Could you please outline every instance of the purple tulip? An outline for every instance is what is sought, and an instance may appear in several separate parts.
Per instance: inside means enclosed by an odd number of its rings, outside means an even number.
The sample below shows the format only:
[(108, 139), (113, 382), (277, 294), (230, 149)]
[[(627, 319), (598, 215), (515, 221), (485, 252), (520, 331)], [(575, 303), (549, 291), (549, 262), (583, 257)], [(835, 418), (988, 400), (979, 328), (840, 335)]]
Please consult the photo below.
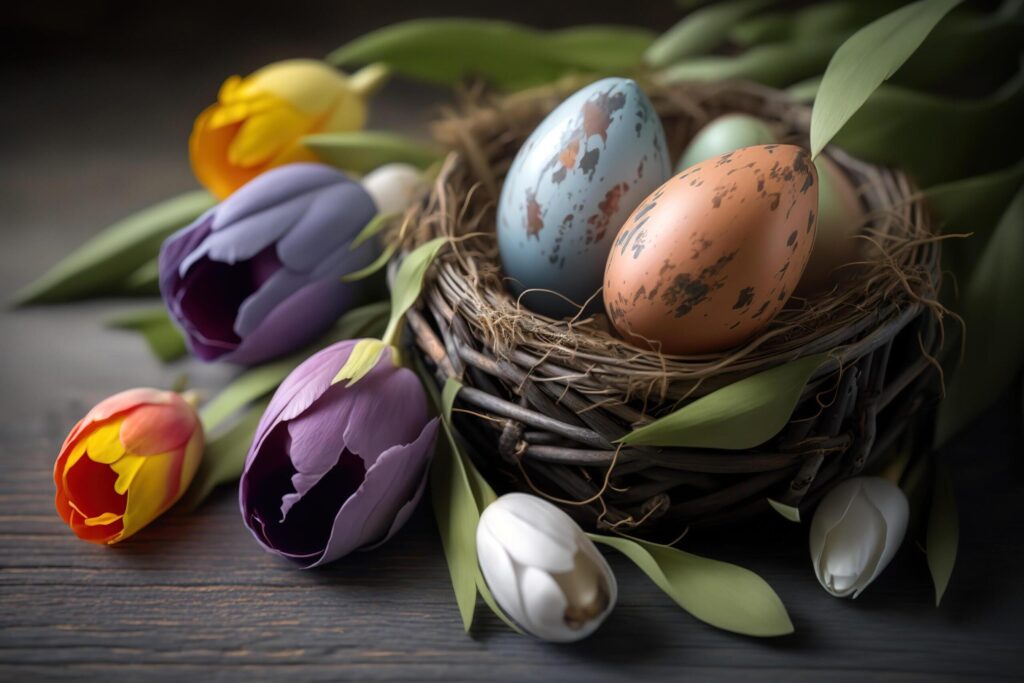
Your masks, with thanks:
[(258, 427), (240, 479), (240, 504), (244, 521), (258, 541), (268, 550), (296, 560), (307, 568), (333, 561), (357, 549), (374, 546), (387, 540), (406, 522), (422, 495), (438, 428), (437, 418), (429, 419), (425, 391), (412, 370), (393, 366), (389, 348), (370, 372), (352, 386), (330, 383), (350, 355), (357, 341), (343, 341), (316, 353), (296, 368), (278, 388)]
[(372, 239), (352, 250), (349, 244), (378, 211), (372, 198), (361, 185), (329, 166), (311, 163), (296, 163), (275, 168), (258, 176), (187, 227), (168, 238), (162, 246), (159, 262), (161, 292), (171, 315), (185, 333), (192, 352), (201, 359), (256, 364), (301, 348), (327, 329), (357, 299), (359, 283), (344, 284), (340, 278), (369, 264), (376, 255)]

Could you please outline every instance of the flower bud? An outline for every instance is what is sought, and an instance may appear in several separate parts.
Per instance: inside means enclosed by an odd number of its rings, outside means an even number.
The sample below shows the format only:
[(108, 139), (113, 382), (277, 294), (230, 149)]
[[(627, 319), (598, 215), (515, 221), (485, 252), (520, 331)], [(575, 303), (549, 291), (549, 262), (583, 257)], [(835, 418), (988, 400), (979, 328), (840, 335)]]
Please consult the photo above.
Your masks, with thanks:
[(422, 495), (438, 428), (437, 418), (429, 419), (425, 392), (414, 372), (394, 365), (388, 348), (374, 367), (355, 384), (331, 383), (349, 357), (357, 341), (343, 341), (316, 353), (296, 368), (279, 387), (260, 421), (240, 480), (240, 506), (245, 524), (263, 547), (311, 568), (332, 561), (358, 549), (371, 547), (386, 541), (406, 522)]
[(858, 596), (887, 566), (900, 546), (906, 533), (909, 514), (909, 506), (906, 497), (899, 487), (886, 479), (875, 477), (855, 477), (842, 482), (824, 496), (814, 514), (810, 530), (810, 549), (816, 575), (824, 589), (836, 597)]
[(422, 172), (409, 164), (401, 163), (391, 163), (380, 166), (363, 177), (362, 184), (373, 199), (381, 214), (402, 213), (425, 188), (425, 183)]
[(378, 252), (373, 239), (352, 250), (352, 241), (378, 212), (374, 202), (361, 185), (335, 169), (321, 164), (303, 163), (284, 166), (265, 173), (164, 242), (159, 257), (160, 289), (171, 316), (182, 329), (194, 355), (203, 360), (255, 364), (301, 349), (329, 328), (357, 299), (361, 283), (343, 283), (340, 278), (369, 264)]
[(155, 519), (180, 498), (190, 484), (202, 456), (204, 441), (201, 424), (192, 406), (176, 393), (147, 389), (134, 389), (114, 395), (95, 406), (73, 429), (65, 441), (54, 467), (57, 512), (79, 538), (101, 544), (113, 544), (131, 536)]
[(295, 59), (270, 64), (244, 78), (233, 76), (222, 84), (217, 102), (202, 112), (196, 120), (189, 142), (190, 161), (197, 180), (221, 200), (246, 183), (270, 168), (299, 161), (316, 161), (316, 156), (299, 142), (303, 136), (316, 133), (353, 131), (362, 128), (366, 119), (365, 95), (354, 81), (324, 62), (305, 59)]
[(553, 642), (569, 642), (582, 639), (594, 632), (611, 612), (617, 599), (617, 584), (610, 567), (591, 541), (571, 518), (549, 502), (527, 494), (511, 493), (499, 498), (483, 511), (477, 530), (477, 551), (480, 568), (490, 590), (502, 610), (525, 631), (538, 638)]

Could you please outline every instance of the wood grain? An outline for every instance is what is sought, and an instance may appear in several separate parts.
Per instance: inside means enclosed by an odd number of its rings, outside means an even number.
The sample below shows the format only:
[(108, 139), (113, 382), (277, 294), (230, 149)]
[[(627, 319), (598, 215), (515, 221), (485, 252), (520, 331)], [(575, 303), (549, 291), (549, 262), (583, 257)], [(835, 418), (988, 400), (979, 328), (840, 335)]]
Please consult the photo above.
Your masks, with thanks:
[[(686, 549), (746, 565), (766, 577), (787, 604), (798, 633), (778, 640), (758, 640), (716, 631), (683, 613), (625, 560), (610, 559), (620, 581), (620, 605), (604, 628), (585, 643), (554, 647), (510, 633), (481, 606), (479, 623), (471, 635), (463, 634), (433, 522), (426, 505), (389, 545), (316, 571), (301, 571), (258, 548), (241, 523), (233, 490), (222, 490), (190, 517), (174, 511), (120, 547), (98, 547), (79, 541), (62, 525), (53, 508), (52, 462), (67, 431), (90, 405), (107, 394), (134, 385), (168, 386), (185, 369), (195, 385), (214, 387), (226, 377), (224, 370), (190, 364), (164, 369), (129, 335), (101, 329), (101, 319), (133, 304), (103, 303), (1, 313), (0, 470), (0, 680), (257, 680), (293, 677), (299, 680), (548, 680), (569, 681), (640, 680), (968, 680), (1020, 678), (1024, 671), (1020, 652), (1024, 609), (1024, 530), (1020, 408), (1007, 400), (946, 450), (962, 509), (962, 553), (944, 606), (935, 610), (922, 553), (909, 541), (889, 571), (856, 602), (832, 600), (815, 582), (807, 555), (806, 528), (773, 517), (741, 533), (686, 539)], [(191, 119), (223, 75), (281, 55), (264, 48), (200, 63), (68, 63), (5, 75), (3, 85), (24, 93), (20, 106), (0, 108), (0, 127), (23, 132), (7, 145), (0, 173), (0, 225), (4, 225), (0, 292), (9, 293), (99, 227), (127, 212), (191, 186), (182, 144)], [(421, 123), (437, 93), (393, 85), (376, 106), (377, 125), (414, 127)], [(63, 118), (68, 102), (88, 102), (71, 126)]]

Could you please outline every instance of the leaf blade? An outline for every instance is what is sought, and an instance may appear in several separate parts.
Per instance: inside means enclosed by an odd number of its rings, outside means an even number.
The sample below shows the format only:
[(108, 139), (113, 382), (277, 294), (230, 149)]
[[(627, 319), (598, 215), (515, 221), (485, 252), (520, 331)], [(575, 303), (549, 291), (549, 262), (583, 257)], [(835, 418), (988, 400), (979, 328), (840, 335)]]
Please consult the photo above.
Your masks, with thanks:
[(939, 21), (963, 0), (919, 0), (879, 18), (858, 31), (840, 46), (828, 64), (812, 110), (810, 136), (812, 157), (816, 157), (876, 89), (886, 80), (912, 55)]
[(217, 202), (207, 191), (193, 191), (164, 201), (137, 212), (107, 227), (13, 296), (12, 303), (17, 306), (61, 302), (109, 293), (116, 290), (118, 284), (156, 255), (163, 240), (175, 231), (193, 221)]
[(426, 168), (439, 159), (441, 155), (438, 150), (395, 133), (384, 131), (363, 131), (336, 133), (322, 133), (304, 136), (300, 142), (316, 154), (320, 161), (356, 173), (363, 174), (388, 163), (407, 163), (422, 169)]
[(111, 328), (136, 332), (142, 335), (152, 353), (163, 363), (169, 363), (188, 355), (187, 347), (184, 337), (170, 319), (166, 311), (161, 305), (110, 319), (106, 324)]
[(814, 372), (828, 357), (824, 354), (816, 354), (782, 365), (743, 379), (698, 399), (674, 412), (636, 429), (620, 439), (620, 443), (638, 445), (716, 448), (735, 450), (755, 447), (776, 435), (787, 422), (805, 385)]
[(589, 534), (591, 540), (615, 548), (636, 564), (649, 578), (681, 607), (695, 617), (717, 628), (745, 635), (760, 637), (772, 637), (790, 634), (795, 629), (781, 600), (769, 584), (756, 574), (739, 566), (695, 555), (673, 548), (638, 540)]
[(653, 42), (643, 54), (643, 61), (649, 66), (656, 68), (664, 67), (682, 58), (702, 54), (714, 49), (722, 43), (735, 23), (762, 8), (770, 4), (771, 0), (731, 0), (700, 8), (693, 11), (670, 28)]
[(406, 255), (399, 267), (391, 287), (391, 315), (388, 326), (383, 336), (384, 342), (393, 343), (397, 335), (404, 315), (415, 303), (420, 295), (426, 273), (440, 249), (451, 240), (447, 237), (441, 236), (424, 243)]
[(940, 604), (947, 588), (955, 566), (959, 536), (959, 524), (952, 480), (947, 468), (941, 465), (937, 468), (926, 536), (927, 561), (934, 585), (936, 607)]

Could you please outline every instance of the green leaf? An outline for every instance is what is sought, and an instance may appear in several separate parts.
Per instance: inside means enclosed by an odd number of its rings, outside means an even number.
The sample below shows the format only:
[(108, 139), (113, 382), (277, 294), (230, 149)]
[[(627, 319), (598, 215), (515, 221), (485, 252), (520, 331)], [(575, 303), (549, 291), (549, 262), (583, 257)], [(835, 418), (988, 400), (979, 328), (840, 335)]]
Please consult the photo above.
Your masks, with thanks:
[(1024, 204), (1024, 186), (1017, 193), (998, 224), (963, 290), (963, 303), (960, 311), (966, 328), (962, 363), (946, 386), (946, 394), (939, 406), (935, 444), (941, 445), (976, 417), (998, 398), (1024, 367), (1024, 317), (1021, 313), (1020, 298), (1024, 288)]
[(346, 387), (352, 386), (368, 374), (377, 364), (387, 345), (378, 339), (366, 338), (358, 341), (353, 348), (348, 358), (332, 380), (331, 384), (336, 384), (347, 379)]
[(836, 135), (834, 141), (837, 146), (855, 156), (873, 163), (900, 167), (910, 173), (921, 186), (925, 187), (988, 172), (1015, 164), (1024, 153), (1024, 127), (1019, 124), (1020, 112), (1024, 102), (1024, 68), (996, 92), (987, 98), (971, 100), (943, 98), (920, 93), (893, 86), (880, 87)]
[(643, 62), (654, 68), (665, 67), (683, 58), (706, 53), (719, 46), (724, 40), (729, 31), (737, 21), (770, 4), (772, 0), (728, 0), (695, 10), (681, 20), (654, 41), (643, 54)]
[(307, 349), (282, 359), (246, 370), (239, 375), (204, 406), (201, 412), (205, 431), (209, 433), (214, 431), (229, 418), (251, 403), (273, 392), (291, 371), (316, 351), (338, 341), (367, 335), (374, 336), (382, 330), (389, 308), (388, 302), (378, 302), (350, 310), (322, 337)]
[(817, 354), (788, 363), (740, 380), (696, 400), (672, 413), (634, 430), (619, 440), (622, 444), (639, 445), (715, 448), (734, 450), (751, 448), (760, 445), (777, 434), (788, 421), (807, 382), (814, 372), (828, 357), (824, 354)]
[(730, 40), (741, 46), (746, 47), (767, 43), (793, 42), (828, 34), (848, 34), (892, 9), (895, 4), (890, 0), (835, 0), (830, 2), (812, 4), (791, 12), (772, 12), (748, 18), (736, 24), (729, 33)]
[(431, 496), (442, 543), (464, 628), (468, 632), (472, 624), (478, 588), (477, 575), (479, 571), (476, 550), (476, 529), (479, 522), (480, 511), (467, 475), (465, 467), (446, 418), (443, 425), (448, 439), (437, 445), (430, 473)]
[(116, 293), (131, 296), (148, 296), (159, 295), (159, 270), (158, 259), (154, 257), (127, 276), (123, 282), (118, 285)]
[(746, 635), (762, 637), (780, 636), (792, 633), (794, 628), (782, 601), (770, 586), (755, 573), (735, 565), (695, 555), (670, 547), (638, 540), (589, 534), (594, 541), (614, 548), (629, 558), (681, 607), (695, 617), (717, 628)]
[(935, 589), (935, 600), (938, 607), (947, 588), (955, 565), (959, 535), (959, 524), (952, 480), (948, 469), (941, 465), (937, 468), (928, 523), (926, 541), (927, 558)]
[(767, 501), (772, 508), (787, 520), (792, 522), (799, 523), (801, 520), (800, 512), (799, 508), (782, 503), (769, 498)]
[(444, 384), (441, 397), (442, 414), (445, 430), (453, 450), (463, 459), (468, 481), (478, 508), (481, 512), (497, 498), (496, 494), (479, 472), (465, 456), (457, 442), (451, 416), (454, 401), (463, 384), (457, 380), (449, 376)]
[(479, 19), (420, 19), (394, 24), (362, 36), (330, 54), (327, 60), (339, 67), (360, 63), (383, 62), (398, 74), (443, 85), (452, 85), (468, 77), (480, 76), (503, 88), (517, 89), (550, 82), (572, 71), (619, 72), (637, 67), (644, 51), (654, 38), (647, 30), (623, 26), (582, 26), (556, 31), (542, 31), (511, 22)]
[(383, 336), (385, 342), (394, 344), (400, 329), (405, 314), (415, 303), (420, 295), (425, 275), (439, 250), (449, 242), (449, 238), (442, 236), (433, 239), (421, 245), (404, 257), (391, 286), (391, 315), (388, 326)]
[(349, 247), (350, 250), (355, 250), (365, 242), (378, 234), (390, 224), (394, 220), (401, 216), (397, 213), (388, 213), (386, 214), (377, 214), (371, 220), (352, 241)]
[(750, 80), (774, 87), (784, 87), (801, 80), (821, 73), (842, 41), (842, 36), (822, 36), (795, 43), (770, 44), (755, 47), (736, 56), (708, 56), (689, 59), (662, 70), (658, 78), (667, 83), (690, 81)]
[(222, 434), (208, 440), (196, 474), (180, 504), (185, 511), (194, 511), (217, 486), (235, 481), (240, 477), (256, 429), (269, 401), (262, 401), (249, 408), (231, 428)]
[(56, 265), (38, 279), (15, 294), (13, 304), (22, 305), (60, 302), (107, 294), (116, 291), (118, 284), (157, 254), (164, 239), (178, 229), (191, 222), (215, 204), (215, 199), (206, 191), (194, 191), (157, 204), (132, 215), (105, 229)]
[(398, 162), (407, 163), (422, 169), (437, 161), (441, 156), (439, 151), (395, 133), (380, 131), (357, 131), (340, 133), (324, 133), (305, 136), (301, 139), (301, 143), (314, 152), (322, 162), (356, 173), (363, 174), (388, 163)]
[(984, 250), (1001, 216), (1020, 187), (1024, 186), (1024, 159), (1013, 166), (988, 174), (942, 184), (931, 187), (923, 194), (938, 222), (938, 228), (945, 233), (971, 233), (970, 237), (963, 239), (951, 239), (943, 242), (942, 253), (943, 269), (951, 271), (961, 285), (967, 282), (970, 274)]
[(809, 103), (813, 102), (821, 83), (821, 78), (816, 76), (793, 84), (786, 88), (786, 92), (795, 100), (800, 102)]
[(168, 363), (187, 355), (187, 347), (183, 336), (170, 319), (163, 306), (158, 306), (116, 317), (107, 321), (107, 326), (111, 328), (133, 331), (141, 334), (155, 356), (164, 363)]
[(355, 282), (366, 278), (377, 272), (386, 265), (397, 249), (398, 245), (397, 242), (386, 246), (381, 253), (372, 263), (365, 267), (347, 274), (341, 277), (342, 282)]
[(879, 86), (894, 73), (914, 52), (940, 20), (962, 0), (919, 0), (882, 17), (861, 29), (847, 40), (835, 53), (827, 68), (812, 111), (810, 134), (812, 156), (817, 156)]

